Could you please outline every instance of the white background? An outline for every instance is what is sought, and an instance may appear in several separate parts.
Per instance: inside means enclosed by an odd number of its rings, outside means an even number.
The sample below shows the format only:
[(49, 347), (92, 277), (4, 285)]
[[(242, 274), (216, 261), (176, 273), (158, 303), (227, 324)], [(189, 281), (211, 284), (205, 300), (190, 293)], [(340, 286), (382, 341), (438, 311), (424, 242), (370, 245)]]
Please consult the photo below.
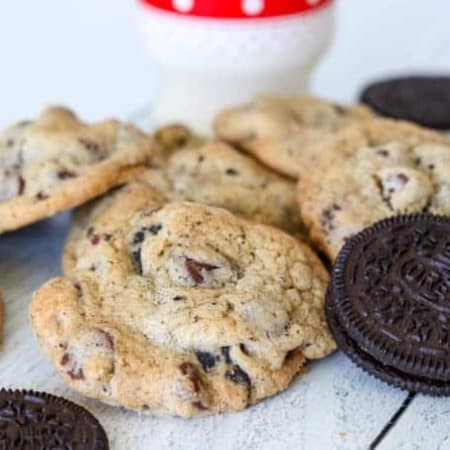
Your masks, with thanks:
[[(65, 103), (77, 110), (83, 118), (92, 120), (111, 115), (124, 116), (153, 100), (157, 92), (157, 74), (148, 58), (137, 28), (135, 0), (0, 0), (0, 127), (12, 121), (34, 115), (47, 103)], [(314, 92), (340, 100), (352, 100), (366, 81), (386, 74), (415, 71), (450, 71), (450, 0), (339, 0), (338, 27), (334, 43), (318, 69), (313, 84)]]
[[(65, 387), (45, 356), (38, 352), (26, 312), (32, 291), (47, 279), (58, 274), (61, 246), (67, 231), (68, 215), (63, 216), (18, 231), (0, 240), (0, 283), (6, 302), (7, 313), (5, 346), (0, 356), (0, 385), (34, 389), (65, 396), (88, 408), (100, 419), (108, 434), (112, 450), (148, 450), (201, 449), (224, 450), (258, 449), (267, 450), (289, 449), (304, 450), (365, 450), (403, 401), (407, 394), (378, 381), (361, 371), (339, 352), (312, 365), (309, 373), (301, 377), (285, 392), (241, 413), (190, 421), (142, 416), (90, 400)], [(0, 0), (0, 125), (34, 114), (48, 102), (61, 102), (73, 107), (88, 119), (97, 119), (107, 115), (127, 116), (138, 108), (149, 104), (157, 92), (156, 76), (140, 41), (133, 15), (133, 0)], [(314, 83), (315, 92), (341, 100), (353, 100), (363, 84), (372, 78), (395, 72), (433, 70), (450, 72), (450, 0), (340, 0), (338, 27), (335, 43), (318, 70)], [(418, 396), (378, 450), (445, 450), (450, 448), (449, 420), (450, 398), (440, 399)]]

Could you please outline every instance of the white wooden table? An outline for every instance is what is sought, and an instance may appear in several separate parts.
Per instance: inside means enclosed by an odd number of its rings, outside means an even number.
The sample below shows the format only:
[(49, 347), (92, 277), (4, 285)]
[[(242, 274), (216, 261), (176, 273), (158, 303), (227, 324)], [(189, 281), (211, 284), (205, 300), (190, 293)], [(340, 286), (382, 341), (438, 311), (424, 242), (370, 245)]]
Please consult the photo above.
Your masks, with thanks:
[[(70, 221), (70, 213), (64, 213), (54, 218), (0, 237), (0, 285), (6, 303), (5, 346), (0, 355), (0, 386), (4, 387), (40, 390), (63, 396), (84, 406), (96, 415), (106, 429), (112, 450), (140, 450), (179, 449), (188, 450), (293, 449), (300, 450), (367, 449), (407, 398), (407, 393), (390, 387), (374, 379), (355, 366), (339, 352), (324, 360), (311, 364), (309, 373), (299, 378), (287, 391), (252, 408), (237, 414), (190, 420), (141, 416), (123, 409), (110, 407), (86, 398), (67, 388), (56, 374), (48, 360), (40, 352), (29, 323), (28, 308), (32, 292), (48, 279), (60, 274), (60, 254)], [(435, 399), (417, 395), (377, 448), (382, 449), (450, 450), (450, 399)], [(146, 111), (140, 111), (133, 118), (138, 122), (147, 115)]]

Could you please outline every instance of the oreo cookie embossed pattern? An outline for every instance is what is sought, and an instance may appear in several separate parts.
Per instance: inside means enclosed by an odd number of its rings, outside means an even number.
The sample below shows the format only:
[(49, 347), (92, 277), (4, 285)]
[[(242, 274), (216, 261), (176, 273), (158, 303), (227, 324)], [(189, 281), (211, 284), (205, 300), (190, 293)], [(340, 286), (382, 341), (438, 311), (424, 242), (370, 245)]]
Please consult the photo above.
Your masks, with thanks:
[(64, 399), (47, 394), (30, 391), (16, 391), (1, 389), (0, 394), (0, 448), (7, 450), (53, 449), (78, 450), (109, 450), (108, 441), (105, 433), (99, 422), (85, 409)]
[(425, 214), (399, 216), (382, 221), (363, 231), (348, 242), (338, 256), (333, 274), (333, 279), (327, 302), (327, 314), (330, 327), (341, 348), (356, 362), (371, 373), (398, 386), (435, 395), (450, 395), (450, 218)]

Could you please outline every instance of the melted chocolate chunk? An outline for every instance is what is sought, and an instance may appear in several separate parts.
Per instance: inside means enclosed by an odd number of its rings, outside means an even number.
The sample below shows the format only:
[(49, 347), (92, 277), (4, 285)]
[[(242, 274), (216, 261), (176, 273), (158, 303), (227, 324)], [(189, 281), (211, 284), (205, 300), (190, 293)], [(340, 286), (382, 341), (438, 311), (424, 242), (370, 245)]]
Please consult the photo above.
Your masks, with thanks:
[(64, 169), (63, 169), (59, 171), (58, 171), (57, 175), (59, 179), (63, 180), (73, 178), (77, 176), (75, 172)]
[(142, 243), (145, 239), (145, 232), (143, 231), (140, 231), (136, 232), (133, 238), (133, 244), (137, 245), (138, 244)]
[(249, 386), (251, 385), (251, 381), (250, 378), (247, 373), (242, 370), (238, 365), (233, 365), (232, 368), (227, 370), (225, 374), (226, 378), (234, 382), (234, 383)]
[(199, 401), (194, 401), (192, 404), (194, 407), (200, 410), (208, 410), (209, 408), (202, 403), (202, 402), (198, 400)]
[(201, 378), (199, 374), (195, 365), (189, 362), (185, 362), (180, 365), (180, 370), (182, 374), (188, 378), (191, 382), (193, 386), (195, 392), (197, 393), (200, 391), (201, 387)]
[(221, 347), (221, 352), (225, 359), (226, 364), (232, 364), (232, 360), (230, 356), (230, 347), (228, 346), (223, 346), (225, 347)]
[(216, 365), (216, 356), (213, 354), (208, 352), (196, 351), (195, 354), (201, 365), (203, 369), (207, 372), (211, 369)]
[(201, 272), (204, 270), (207, 271), (212, 271), (220, 267), (214, 265), (198, 261), (187, 257), (185, 264), (188, 271), (191, 277), (195, 283), (200, 284), (204, 282), (204, 278)]
[(73, 380), (84, 380), (85, 378), (85, 376), (82, 368), (77, 368), (79, 369), (74, 369), (67, 372), (67, 375)]
[(40, 193), (37, 193), (35, 197), (36, 197), (36, 199), (40, 200), (44, 200), (50, 197), (46, 194), (42, 192), (38, 192)]
[(137, 270), (137, 271), (141, 276), (143, 273), (141, 256), (141, 250), (139, 247), (138, 249), (132, 252), (133, 257)]
[(160, 224), (155, 224), (157, 225), (153, 225), (147, 230), (153, 235), (157, 235), (162, 228), (162, 225)]
[(231, 176), (235, 176), (239, 174), (239, 173), (236, 169), (232, 168), (228, 168), (226, 171), (226, 174)]

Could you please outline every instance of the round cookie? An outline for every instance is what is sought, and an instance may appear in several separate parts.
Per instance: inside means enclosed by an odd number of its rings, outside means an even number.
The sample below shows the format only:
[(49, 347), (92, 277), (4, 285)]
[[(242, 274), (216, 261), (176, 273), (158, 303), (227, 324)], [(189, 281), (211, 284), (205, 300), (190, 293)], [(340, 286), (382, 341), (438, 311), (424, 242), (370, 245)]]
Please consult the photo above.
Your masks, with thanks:
[(109, 120), (91, 125), (83, 124), (70, 110), (60, 107), (47, 108), (34, 122), (21, 122), (5, 130), (0, 136), (0, 233), (21, 227), (83, 203), (105, 192), (113, 186), (121, 183), (127, 176), (127, 170), (151, 161), (153, 156), (152, 139), (134, 127), (114, 120)]
[(341, 349), (368, 372), (396, 386), (433, 395), (450, 395), (450, 355), (448, 341), (450, 311), (447, 306), (450, 296), (450, 217), (423, 214), (397, 216), (379, 222), (355, 236), (341, 250), (334, 266), (332, 283), (327, 295), (326, 306), (329, 325)]
[(134, 198), (135, 193), (102, 209), (84, 232), (85, 245), (69, 275), (49, 281), (35, 293), (30, 309), (31, 321), (43, 351), (48, 354), (56, 369), (68, 385), (88, 396), (148, 414), (167, 414), (188, 417), (240, 410), (286, 388), (308, 360), (320, 358), (334, 350), (335, 346), (327, 328), (324, 313), (324, 298), (328, 275), (318, 257), (303, 243), (277, 229), (245, 221), (222, 209), (192, 203), (176, 202), (160, 206), (155, 204), (141, 210), (111, 233), (108, 225), (123, 215), (123, 207)]
[[(217, 141), (210, 141), (203, 144), (197, 144), (179, 149), (166, 157), (165, 164), (159, 169), (140, 170), (135, 178), (164, 193), (165, 197), (173, 201), (191, 201), (224, 208), (246, 219), (278, 227), (299, 237), (306, 238), (306, 232), (299, 219), (300, 214), (297, 205), (295, 183), (272, 172), (250, 158), (238, 152), (228, 145)], [(91, 205), (85, 205), (77, 213), (63, 255), (63, 266), (65, 273), (71, 270), (79, 239), (78, 230), (85, 228), (84, 218), (90, 214)], [(138, 188), (142, 195), (137, 195), (137, 199), (145, 200), (147, 194), (150, 200), (154, 194), (151, 189), (145, 190), (142, 186)], [(110, 202), (110, 193), (98, 202)], [(123, 188), (127, 191), (137, 187)]]
[(310, 232), (310, 238), (333, 260), (346, 241), (364, 228), (384, 218), (400, 214), (427, 212), (444, 215), (450, 214), (450, 141), (442, 135), (405, 122), (382, 119), (373, 119), (340, 131), (335, 137), (324, 146), (322, 159), (298, 182), (298, 197), (302, 218)]
[[(122, 229), (128, 226), (129, 222), (134, 215), (144, 208), (157, 207), (161, 206), (169, 200), (161, 191), (153, 188), (146, 182), (136, 180), (114, 190), (102, 197), (92, 201), (75, 211), (71, 227), (65, 245), (62, 257), (62, 264), (63, 272), (67, 274), (76, 269), (89, 270), (95, 269), (90, 262), (84, 263), (83, 256), (90, 251), (92, 246), (100, 245), (103, 240), (111, 240), (116, 235), (122, 233)], [(161, 173), (155, 170), (154, 179)]]
[(389, 117), (413, 121), (422, 125), (437, 129), (450, 130), (450, 77), (426, 76), (414, 76), (408, 77), (391, 79), (374, 83), (368, 86), (361, 95), (361, 100), (380, 114)]
[(288, 176), (295, 178), (307, 172), (320, 155), (322, 147), (316, 148), (317, 142), (331, 136), (338, 130), (348, 125), (372, 117), (369, 109), (363, 106), (345, 106), (335, 105), (318, 98), (310, 97), (287, 98), (263, 96), (257, 98), (248, 104), (228, 109), (219, 114), (215, 121), (214, 126), (217, 136), (239, 146), (273, 169)]
[(5, 449), (66, 449), (109, 450), (108, 440), (104, 430), (96, 418), (85, 409), (65, 399), (41, 392), (0, 389), (0, 448)]
[(161, 180), (161, 174), (155, 174), (155, 171), (149, 171), (141, 178), (165, 192), (174, 200), (198, 202), (227, 209), (243, 218), (278, 227), (292, 233), (299, 233), (301, 229), (297, 204), (295, 183), (289, 179), (279, 176), (250, 158), (240, 153), (227, 144), (217, 141), (209, 141), (201, 145), (186, 147), (174, 152), (167, 162), (163, 171), (166, 182), (166, 188)]

